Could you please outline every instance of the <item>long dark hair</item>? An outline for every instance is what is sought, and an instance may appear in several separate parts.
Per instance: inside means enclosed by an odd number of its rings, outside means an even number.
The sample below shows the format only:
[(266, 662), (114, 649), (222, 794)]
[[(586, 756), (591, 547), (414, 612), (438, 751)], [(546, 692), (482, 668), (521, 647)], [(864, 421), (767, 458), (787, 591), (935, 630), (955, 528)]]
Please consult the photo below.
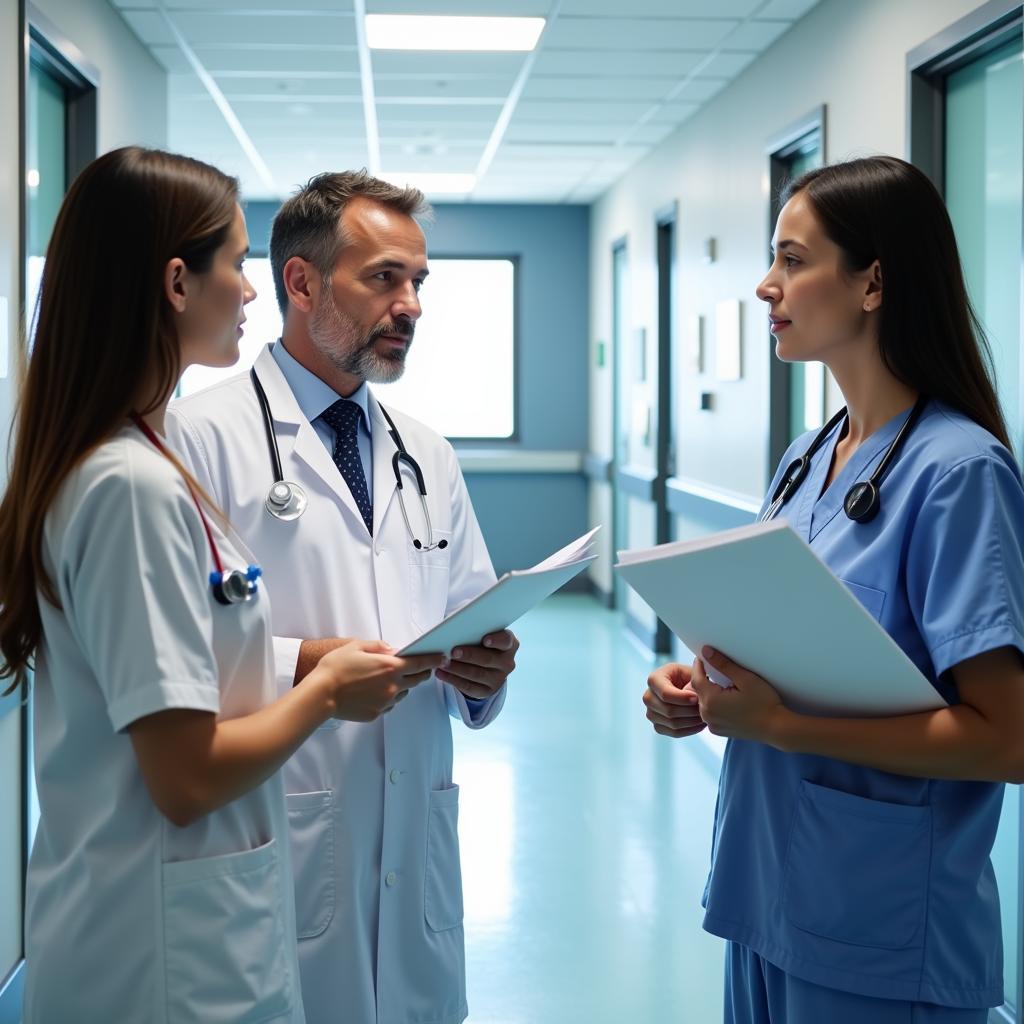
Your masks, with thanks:
[(994, 386), (991, 351), (983, 329), (969, 301), (952, 224), (941, 195), (925, 174), (909, 163), (893, 157), (881, 156), (840, 163), (809, 171), (783, 188), (782, 203), (801, 192), (809, 199), (828, 237), (841, 249), (849, 271), (864, 271), (875, 259), (880, 263), (884, 297), (879, 313), (879, 347), (884, 365), (904, 384), (963, 412), (1009, 448), (1011, 444)]
[(208, 271), (233, 222), (238, 193), (237, 180), (200, 161), (159, 151), (129, 146), (98, 157), (77, 177), (66, 195), (50, 238), (41, 286), (33, 352), (21, 382), (7, 489), (0, 507), (0, 676), (14, 676), (9, 692), (26, 679), (42, 635), (38, 594), (59, 607), (57, 592), (44, 567), (42, 555), (44, 519), (65, 480), (79, 462), (120, 428), (135, 403), (143, 414), (157, 407), (171, 392), (180, 374), (180, 348), (171, 310), (162, 290), (167, 261), (178, 256), (195, 274)]

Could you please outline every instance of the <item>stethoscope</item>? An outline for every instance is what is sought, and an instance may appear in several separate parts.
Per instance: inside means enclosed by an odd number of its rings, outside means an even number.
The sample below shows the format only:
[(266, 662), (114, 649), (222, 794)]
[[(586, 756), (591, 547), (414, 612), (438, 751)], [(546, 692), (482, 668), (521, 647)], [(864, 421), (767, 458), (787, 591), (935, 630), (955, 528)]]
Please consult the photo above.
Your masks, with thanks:
[[(396, 448), (392, 461), (402, 516), (415, 549), (421, 551), (443, 550), (449, 545), (445, 538), (435, 542), (427, 501), (427, 491), (423, 474), (418, 464), (405, 447), (396, 425), (386, 410), (378, 402), (378, 406), (388, 425), (389, 433)], [(308, 498), (299, 484), (284, 479), (270, 405), (254, 366), (249, 372), (261, 409), (269, 450), (274, 481), (265, 500), (266, 509), (273, 517), (286, 522), (296, 520), (302, 515), (308, 504)], [(404, 485), (401, 467), (403, 463), (409, 467), (415, 477), (427, 531), (427, 543), (417, 538), (411, 524), (404, 498)]]
[[(214, 599), (222, 605), (231, 605), (251, 600), (258, 593), (258, 581), (262, 574), (262, 569), (253, 563), (244, 570), (225, 570), (205, 512), (190, 480), (184, 477), (186, 485), (199, 513), (209, 544), (215, 568), (208, 577)], [(129, 417), (135, 425), (160, 452), (173, 463), (177, 463), (154, 431), (141, 418), (136, 412), (131, 411)]]
[[(866, 523), (874, 519), (880, 509), (880, 486), (883, 478), (898, 454), (907, 436), (922, 413), (929, 400), (924, 396), (920, 396), (878, 465), (868, 480), (855, 483), (847, 492), (843, 505), (846, 516), (856, 523)], [(765, 522), (772, 520), (802, 484), (810, 469), (812, 458), (825, 442), (833, 430), (848, 414), (845, 407), (829, 420), (816, 436), (807, 451), (787, 467), (785, 473), (760, 521)]]

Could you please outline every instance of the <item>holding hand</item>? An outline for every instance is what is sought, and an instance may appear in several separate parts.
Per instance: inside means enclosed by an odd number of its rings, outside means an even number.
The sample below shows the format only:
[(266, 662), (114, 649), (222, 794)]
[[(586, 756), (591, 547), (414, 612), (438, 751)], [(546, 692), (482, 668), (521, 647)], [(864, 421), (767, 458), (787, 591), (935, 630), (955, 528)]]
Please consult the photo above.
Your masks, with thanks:
[[(778, 693), (766, 680), (732, 661), (724, 655), (709, 647), (703, 647), (701, 657), (696, 658), (691, 669), (691, 685), (699, 700), (700, 716), (714, 735), (768, 742), (774, 723), (785, 710)], [(734, 684), (726, 688), (720, 687), (708, 678), (702, 658)]]
[(705, 729), (705, 723), (701, 720), (697, 695), (691, 685), (691, 669), (676, 663), (670, 663), (656, 670), (648, 677), (648, 687), (643, 696), (643, 701), (647, 709), (646, 717), (653, 723), (655, 731), (661, 735), (677, 738), (693, 735)]
[(445, 659), (441, 670), (436, 673), (438, 679), (453, 686), (470, 699), (482, 700), (490, 698), (502, 687), (515, 667), (515, 657), (520, 642), (510, 630), (503, 630), (483, 637), (479, 646), (463, 645), (452, 650), (450, 659)]
[(332, 709), (332, 717), (352, 721), (369, 722), (390, 710), (408, 694), (409, 689), (427, 679), (443, 660), (442, 655), (430, 654), (401, 658), (394, 655), (393, 648), (381, 641), (351, 640), (325, 654), (307, 679), (317, 678), (325, 686)]

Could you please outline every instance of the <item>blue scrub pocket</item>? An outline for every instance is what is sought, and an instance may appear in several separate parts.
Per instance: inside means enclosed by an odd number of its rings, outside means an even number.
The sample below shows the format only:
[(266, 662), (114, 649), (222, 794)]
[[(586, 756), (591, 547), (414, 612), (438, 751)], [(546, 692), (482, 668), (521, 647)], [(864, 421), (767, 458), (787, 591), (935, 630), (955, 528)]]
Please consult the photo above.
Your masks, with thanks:
[(453, 786), (447, 789), (431, 791), (430, 796), (424, 888), (424, 909), (426, 922), (432, 931), (439, 932), (457, 927), (463, 920), (463, 899), (457, 823), (459, 787)]
[(930, 864), (932, 824), (930, 807), (901, 805), (873, 800), (819, 786), (804, 780), (801, 785), (789, 842), (782, 897), (784, 913), (791, 924), (804, 931), (846, 944), (892, 950), (921, 946), (923, 942)]
[(856, 583), (846, 579), (840, 580), (876, 621), (880, 621), (882, 612), (886, 598), (886, 593), (875, 588)]

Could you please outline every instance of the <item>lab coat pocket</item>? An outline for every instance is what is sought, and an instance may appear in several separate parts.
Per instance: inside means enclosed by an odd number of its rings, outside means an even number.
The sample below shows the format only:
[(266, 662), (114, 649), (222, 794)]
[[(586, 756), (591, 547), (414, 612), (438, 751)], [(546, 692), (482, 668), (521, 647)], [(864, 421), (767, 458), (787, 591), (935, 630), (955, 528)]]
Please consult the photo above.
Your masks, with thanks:
[(836, 941), (859, 946), (891, 950), (919, 947), (923, 942), (931, 851), (932, 820), (930, 807), (902, 805), (876, 801), (802, 781), (790, 837), (782, 896), (785, 915), (796, 928)]
[(433, 534), (435, 543), (446, 539), (447, 546), (429, 551), (417, 550), (410, 545), (408, 560), (410, 611), (411, 620), (422, 631), (430, 629), (444, 618), (448, 599), (451, 553), (451, 532), (434, 530)]
[(331, 791), (290, 794), (286, 796), (293, 869), (296, 880), (296, 910), (297, 936), (301, 940), (315, 937), (325, 932), (333, 917), (335, 906), (335, 880), (333, 802)]
[(240, 853), (165, 863), (162, 868), (167, 1017), (168, 1024), (191, 1022), (265, 1022), (291, 1019), (295, 984), (287, 951), (291, 940), (284, 927), (281, 872), (276, 839), (260, 847)]
[(430, 792), (424, 891), (424, 909), (426, 922), (432, 931), (439, 932), (454, 928), (461, 924), (463, 919), (463, 899), (458, 834), (458, 809), (459, 787), (454, 785), (447, 789)]

